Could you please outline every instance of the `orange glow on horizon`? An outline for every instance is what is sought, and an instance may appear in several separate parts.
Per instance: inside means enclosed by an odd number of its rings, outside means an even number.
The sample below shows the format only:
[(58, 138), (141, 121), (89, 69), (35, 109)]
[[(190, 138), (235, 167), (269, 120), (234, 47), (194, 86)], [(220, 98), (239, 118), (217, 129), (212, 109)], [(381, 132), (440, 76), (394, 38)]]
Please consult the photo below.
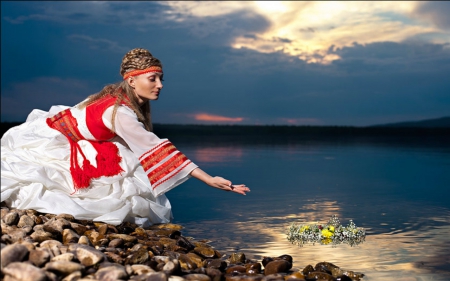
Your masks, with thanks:
[(210, 114), (206, 113), (198, 113), (200, 114), (195, 114), (194, 117), (195, 120), (203, 121), (218, 122), (240, 122), (244, 120), (244, 118), (242, 117), (230, 117), (215, 115)]

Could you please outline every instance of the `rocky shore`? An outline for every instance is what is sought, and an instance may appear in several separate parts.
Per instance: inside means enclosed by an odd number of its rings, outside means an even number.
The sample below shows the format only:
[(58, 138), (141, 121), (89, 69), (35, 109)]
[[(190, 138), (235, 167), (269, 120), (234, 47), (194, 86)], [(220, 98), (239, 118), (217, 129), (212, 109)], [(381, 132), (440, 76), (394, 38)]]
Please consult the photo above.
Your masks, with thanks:
[(317, 280), (337, 281), (360, 280), (364, 274), (343, 270), (329, 262), (320, 262), (314, 266), (308, 265), (301, 269), (292, 269), (293, 260), (291, 256), (265, 257), (260, 261), (249, 259), (241, 252), (225, 254), (220, 252), (206, 242), (189, 239), (181, 234), (182, 226), (173, 224), (161, 224), (145, 229), (129, 223), (125, 223), (116, 226), (99, 222), (76, 220), (73, 216), (66, 214), (57, 215), (40, 213), (34, 210), (23, 210), (9, 209), (2, 204), (1, 211), (1, 280), (10, 281), (87, 281), (97, 280), (104, 281), (123, 280), (146, 281), (210, 280), (215, 281), (224, 280), (228, 281)]

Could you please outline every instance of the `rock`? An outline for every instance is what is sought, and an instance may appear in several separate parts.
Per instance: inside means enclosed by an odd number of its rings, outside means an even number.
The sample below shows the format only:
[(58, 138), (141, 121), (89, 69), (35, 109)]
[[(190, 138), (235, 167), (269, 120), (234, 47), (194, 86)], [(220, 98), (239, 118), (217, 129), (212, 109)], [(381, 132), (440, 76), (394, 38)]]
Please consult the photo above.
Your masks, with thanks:
[(1, 250), (1, 268), (2, 270), (11, 263), (16, 262), (20, 262), (24, 260), (29, 253), (29, 251), (27, 247), (23, 245), (19, 244), (11, 244), (13, 245), (8, 245)]
[(194, 252), (200, 255), (201, 257), (206, 258), (214, 258), (215, 256), (215, 252), (213, 248), (203, 247), (195, 247), (194, 250)]
[(206, 259), (203, 263), (203, 267), (208, 268), (212, 268), (217, 269), (223, 272), (227, 266), (227, 264), (225, 261), (217, 259)]
[(18, 213), (15, 211), (10, 211), (2, 218), (6, 225), (17, 225), (17, 222), (18, 224), (20, 218)]
[(87, 246), (81, 245), (79, 245), (76, 249), (76, 256), (78, 260), (79, 260), (81, 264), (88, 267), (99, 263), (100, 262), (104, 260), (105, 256), (103, 253), (97, 250)]
[(88, 237), (88, 238), (92, 245), (96, 246), (101, 245), (101, 242), (106, 238), (105, 235), (100, 234), (98, 231), (94, 230), (89, 230), (85, 232), (85, 236)]
[(122, 264), (124, 263), (124, 259), (119, 255), (115, 253), (110, 252), (106, 252), (105, 254), (107, 258), (108, 261), (120, 264)]
[(86, 245), (88, 246), (92, 246), (91, 242), (90, 241), (87, 236), (82, 235), (82, 237), (81, 235), (78, 241), (78, 244)]
[(203, 260), (200, 256), (196, 254), (191, 252), (192, 253), (187, 253), (186, 255), (188, 256), (190, 260), (196, 263), (198, 268), (203, 267)]
[(42, 230), (41, 231), (37, 231), (33, 232), (30, 236), (34, 241), (40, 243), (47, 240), (52, 240), (53, 238), (53, 234)]
[(327, 262), (320, 262), (316, 264), (314, 268), (316, 272), (323, 272), (327, 273), (331, 275), (333, 270), (340, 268), (335, 265), (331, 263)]
[(143, 265), (137, 264), (135, 265), (131, 265), (132, 270), (135, 275), (139, 275), (148, 273), (155, 272), (152, 268), (146, 265)]
[(126, 264), (142, 264), (146, 262), (149, 258), (148, 250), (145, 248), (140, 248), (140, 249), (136, 251), (128, 257), (126, 258), (125, 263)]
[(74, 254), (72, 253), (67, 253), (63, 254), (56, 256), (51, 259), (52, 262), (57, 261), (73, 261), (74, 259)]
[(229, 259), (230, 264), (245, 263), (246, 259), (245, 254), (242, 252), (232, 253)]
[(269, 257), (263, 257), (262, 261), (262, 265), (265, 267), (268, 263), (274, 260), (273, 258)]
[(261, 263), (247, 263), (244, 265), (246, 269), (246, 273), (251, 275), (254, 274), (260, 274), (262, 270), (262, 268)]
[(32, 265), (27, 263), (16, 262), (12, 262), (2, 269), (2, 272), (7, 276), (14, 278), (14, 280), (27, 281), (43, 281), (47, 280), (47, 276), (43, 270)]
[(315, 271), (314, 270), (314, 269), (312, 265), (307, 265), (302, 271), (303, 275), (306, 276), (310, 273)]
[(294, 272), (290, 275), (286, 276), (286, 280), (305, 280), (305, 276), (300, 272)]
[(208, 275), (202, 274), (188, 274), (184, 276), (185, 280), (189, 280), (204, 281), (211, 281), (211, 279)]
[(57, 256), (61, 254), (60, 248), (62, 245), (62, 243), (56, 240), (46, 240), (40, 244), (40, 247), (44, 249), (45, 248), (47, 248), (52, 256), (52, 257)]
[(17, 229), (12, 230), (8, 232), (8, 236), (9, 235), (12, 242), (14, 243), (20, 241), (18, 240), (23, 240), (23, 239), (26, 235), (26, 231), (22, 230), (24, 229), (17, 228)]
[(124, 242), (124, 240), (119, 238), (115, 238), (117, 239), (112, 239), (108, 245), (109, 247), (118, 248), (122, 246)]
[(165, 224), (158, 224), (150, 226), (149, 229), (157, 230), (160, 229), (167, 229), (180, 230), (184, 227), (183, 226), (175, 224), (169, 223)]
[(72, 222), (69, 224), (71, 225), (71, 229), (75, 231), (79, 236), (84, 235), (84, 233), (89, 229), (84, 225), (78, 223)]
[(190, 259), (187, 255), (183, 254), (181, 254), (178, 259), (180, 264), (180, 267), (185, 270), (193, 270), (197, 268), (197, 264)]
[(62, 279), (61, 281), (77, 281), (81, 279), (82, 275), (83, 274), (79, 271), (76, 271), (72, 273)]
[(275, 260), (270, 262), (265, 266), (264, 271), (264, 275), (269, 275), (283, 272), (287, 272), (292, 266), (290, 263), (284, 260)]
[(18, 227), (23, 227), (27, 226), (34, 227), (35, 223), (35, 222), (32, 218), (27, 215), (22, 215), (24, 216), (21, 216), (18, 223), (17, 224)]
[(306, 277), (307, 280), (313, 280), (330, 281), (335, 281), (335, 278), (331, 275), (327, 273), (323, 272), (310, 272)]
[(108, 234), (107, 236), (110, 240), (115, 239), (121, 239), (125, 242), (129, 242), (133, 243), (137, 241), (137, 238), (133, 236), (124, 234), (117, 234), (113, 233), (115, 234)]
[(229, 267), (228, 267), (225, 272), (227, 274), (236, 275), (247, 272), (245, 266), (239, 265), (234, 265)]
[(71, 222), (75, 220), (74, 216), (69, 214), (66, 214), (62, 213), (64, 214), (60, 214), (56, 216), (55, 215), (55, 219), (63, 219), (68, 221)]
[(183, 248), (184, 248), (188, 251), (190, 251), (194, 249), (195, 247), (189, 240), (184, 237), (181, 236), (177, 239), (176, 244), (177, 245)]
[(77, 271), (81, 271), (80, 272), (84, 271), (85, 267), (82, 265), (78, 263), (69, 261), (54, 261), (47, 263), (45, 266), (45, 270), (54, 272), (65, 276)]
[(152, 273), (148, 273), (140, 275), (133, 276), (128, 280), (137, 281), (166, 281), (168, 280), (168, 276), (163, 272), (150, 272)]
[(100, 280), (110, 280), (112, 281), (122, 279), (128, 279), (128, 275), (126, 272), (124, 267), (110, 266), (108, 267), (102, 268), (98, 270), (95, 274), (95, 277)]
[(64, 229), (62, 233), (63, 239), (63, 244), (66, 245), (70, 243), (74, 243), (78, 242), (80, 237), (76, 232), (71, 229)]
[(67, 228), (70, 228), (71, 226), (70, 222), (62, 218), (57, 218), (55, 217), (51, 219), (44, 223), (44, 231), (49, 232), (58, 237), (62, 234), (63, 230)]
[(36, 249), (38, 250), (34, 250), (30, 251), (29, 256), (29, 261), (35, 265), (35, 266), (40, 267), (42, 266), (50, 260), (51, 256), (48, 251), (40, 249)]

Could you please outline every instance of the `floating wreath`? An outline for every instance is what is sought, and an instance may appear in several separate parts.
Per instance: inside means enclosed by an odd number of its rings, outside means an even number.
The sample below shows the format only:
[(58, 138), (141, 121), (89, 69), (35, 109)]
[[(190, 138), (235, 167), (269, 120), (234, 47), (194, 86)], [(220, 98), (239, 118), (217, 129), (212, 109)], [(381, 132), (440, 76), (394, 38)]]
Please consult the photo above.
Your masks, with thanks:
[(330, 244), (335, 245), (343, 243), (349, 244), (351, 246), (357, 245), (365, 241), (365, 229), (356, 226), (354, 222), (350, 220), (348, 225), (346, 226), (341, 225), (337, 216), (333, 215), (327, 224), (297, 224), (293, 223), (288, 227), (287, 238), (292, 244), (302, 245), (309, 242), (314, 244), (317, 243), (324, 245)]

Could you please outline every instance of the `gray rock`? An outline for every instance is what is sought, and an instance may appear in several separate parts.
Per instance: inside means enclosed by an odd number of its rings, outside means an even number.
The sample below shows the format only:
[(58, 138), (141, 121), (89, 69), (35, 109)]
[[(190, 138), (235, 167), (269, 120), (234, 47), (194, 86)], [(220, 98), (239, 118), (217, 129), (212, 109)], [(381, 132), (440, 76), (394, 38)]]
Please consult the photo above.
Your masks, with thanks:
[(11, 263), (16, 262), (20, 262), (24, 260), (28, 254), (29, 252), (28, 248), (26, 246), (19, 244), (13, 244), (5, 247), (1, 250), (1, 268), (2, 270)]
[(18, 242), (18, 241), (23, 239), (26, 235), (26, 231), (23, 230), (19, 228), (18, 228), (11, 231), (9, 231), (8, 235), (10, 236), (11, 240), (13, 243)]
[(6, 275), (21, 281), (43, 281), (47, 280), (47, 276), (43, 270), (32, 265), (27, 263), (15, 262), (11, 262), (13, 263), (7, 264), (9, 265), (2, 269), (2, 272)]
[(136, 281), (166, 281), (168, 280), (168, 276), (165, 273), (161, 272), (153, 272), (151, 273), (147, 273), (145, 274), (132, 276), (129, 280)]
[(50, 252), (52, 255), (52, 257), (57, 256), (61, 254), (61, 252), (59, 248), (62, 246), (62, 243), (56, 240), (45, 240), (47, 241), (43, 241), (40, 245), (41, 248), (46, 248), (51, 251)]
[(71, 226), (70, 222), (65, 219), (61, 218), (56, 218), (56, 217), (51, 219), (44, 224), (44, 230), (51, 233), (55, 235), (61, 235), (64, 229), (70, 228)]
[(204, 274), (188, 274), (184, 276), (185, 280), (189, 280), (204, 281), (211, 281), (211, 278), (208, 276)]

